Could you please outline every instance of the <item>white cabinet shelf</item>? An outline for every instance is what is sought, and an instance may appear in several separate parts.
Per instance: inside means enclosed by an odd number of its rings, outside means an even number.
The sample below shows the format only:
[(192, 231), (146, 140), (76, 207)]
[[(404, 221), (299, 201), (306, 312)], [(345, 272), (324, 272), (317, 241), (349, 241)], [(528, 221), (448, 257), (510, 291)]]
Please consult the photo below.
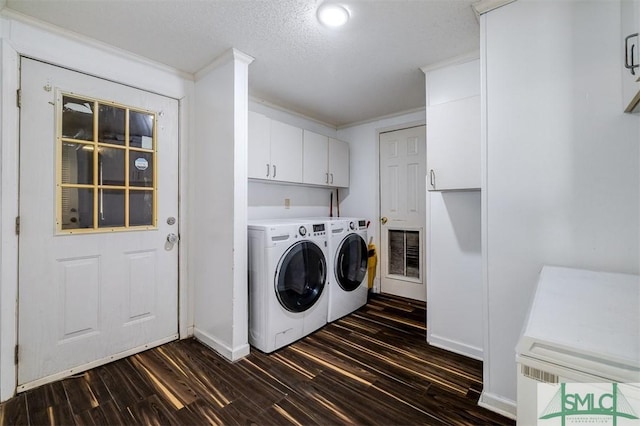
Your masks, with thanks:
[(248, 178), (302, 183), (302, 129), (270, 119), (264, 115), (249, 111), (248, 149)]

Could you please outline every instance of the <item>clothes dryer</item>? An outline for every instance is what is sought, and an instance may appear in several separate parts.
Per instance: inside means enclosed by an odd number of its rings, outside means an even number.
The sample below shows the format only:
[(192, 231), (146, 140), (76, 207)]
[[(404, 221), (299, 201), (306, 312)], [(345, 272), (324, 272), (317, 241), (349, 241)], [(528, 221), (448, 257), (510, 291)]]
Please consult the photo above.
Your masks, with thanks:
[(367, 272), (368, 260), (367, 231), (367, 221), (359, 218), (336, 218), (329, 222), (330, 226), (329, 237), (330, 269), (330, 279), (328, 309), (328, 322), (334, 321), (353, 312), (366, 304), (368, 292)]
[(328, 234), (329, 254), (328, 323), (351, 313), (366, 304), (368, 292), (367, 272), (368, 260), (367, 231), (367, 221), (359, 218), (341, 217), (316, 217), (312, 220), (325, 221)]
[(268, 353), (287, 345), (315, 331), (327, 323), (328, 299), (326, 288), (328, 268), (328, 247), (326, 223), (321, 221), (310, 221), (301, 219), (296, 221), (286, 220), (250, 221), (248, 226), (249, 304), (249, 343), (263, 352)]

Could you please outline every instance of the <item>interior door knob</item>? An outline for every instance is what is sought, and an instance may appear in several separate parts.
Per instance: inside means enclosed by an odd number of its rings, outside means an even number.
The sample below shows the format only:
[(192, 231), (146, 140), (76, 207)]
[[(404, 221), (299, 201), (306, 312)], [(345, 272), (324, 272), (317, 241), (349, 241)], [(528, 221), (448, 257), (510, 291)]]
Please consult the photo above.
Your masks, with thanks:
[(383, 217), (381, 218), (381, 222), (384, 226), (387, 223), (388, 219), (387, 217)]

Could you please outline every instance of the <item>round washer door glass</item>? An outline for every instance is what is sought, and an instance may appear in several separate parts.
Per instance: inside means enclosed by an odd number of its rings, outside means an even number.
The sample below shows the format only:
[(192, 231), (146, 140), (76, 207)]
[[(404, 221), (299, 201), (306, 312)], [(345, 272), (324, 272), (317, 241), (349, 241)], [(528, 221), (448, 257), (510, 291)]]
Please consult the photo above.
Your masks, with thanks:
[(336, 272), (337, 281), (341, 288), (346, 291), (353, 291), (361, 284), (365, 277), (367, 271), (368, 255), (368, 251), (367, 246), (363, 238), (356, 234), (351, 234), (343, 240), (337, 253)]
[(324, 254), (317, 244), (307, 241), (302, 241), (292, 245), (282, 258), (276, 272), (275, 283), (277, 297), (283, 307), (292, 312), (304, 312), (313, 306), (319, 298), (324, 288), (326, 281), (326, 260)]

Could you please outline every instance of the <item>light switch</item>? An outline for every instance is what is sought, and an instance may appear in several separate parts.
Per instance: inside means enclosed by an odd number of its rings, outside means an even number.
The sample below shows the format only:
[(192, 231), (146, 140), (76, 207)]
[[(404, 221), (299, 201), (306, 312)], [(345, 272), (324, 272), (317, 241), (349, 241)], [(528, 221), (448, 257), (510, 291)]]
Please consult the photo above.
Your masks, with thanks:
[(289, 198), (285, 198), (284, 201), (284, 205), (285, 209), (289, 209), (290, 207), (290, 200)]

